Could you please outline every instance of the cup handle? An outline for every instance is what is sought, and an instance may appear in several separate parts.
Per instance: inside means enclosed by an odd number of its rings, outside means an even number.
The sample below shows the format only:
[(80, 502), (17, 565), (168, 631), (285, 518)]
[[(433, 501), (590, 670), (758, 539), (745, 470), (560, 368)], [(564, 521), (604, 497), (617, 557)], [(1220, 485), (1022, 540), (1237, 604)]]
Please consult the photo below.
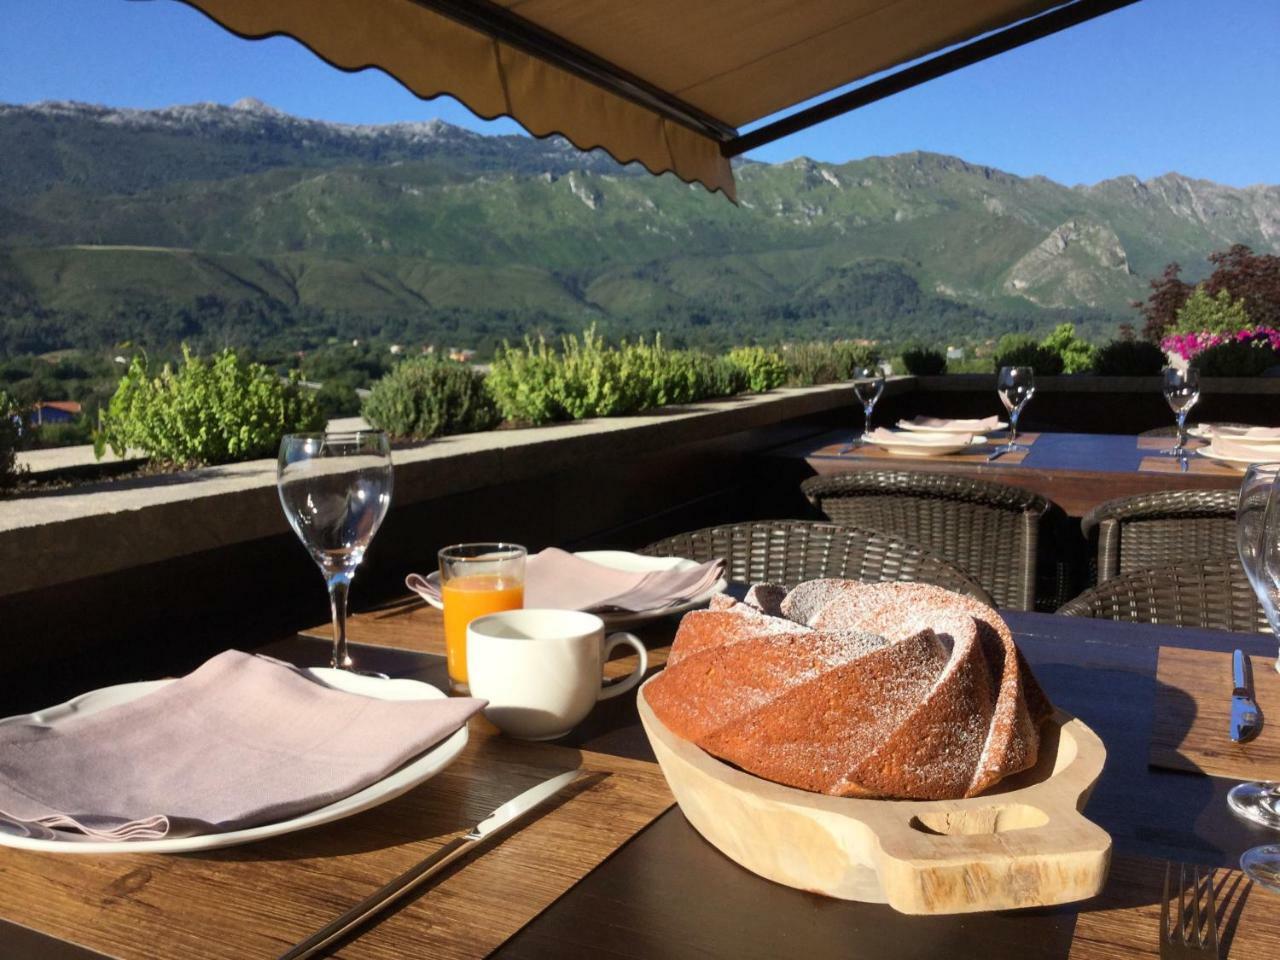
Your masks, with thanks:
[(636, 686), (647, 671), (647, 649), (637, 637), (629, 633), (615, 633), (605, 638), (602, 661), (607, 661), (614, 648), (624, 644), (632, 646), (638, 654), (639, 662), (635, 670), (626, 678), (608, 686), (602, 686), (598, 695), (598, 700), (603, 700), (618, 696)]

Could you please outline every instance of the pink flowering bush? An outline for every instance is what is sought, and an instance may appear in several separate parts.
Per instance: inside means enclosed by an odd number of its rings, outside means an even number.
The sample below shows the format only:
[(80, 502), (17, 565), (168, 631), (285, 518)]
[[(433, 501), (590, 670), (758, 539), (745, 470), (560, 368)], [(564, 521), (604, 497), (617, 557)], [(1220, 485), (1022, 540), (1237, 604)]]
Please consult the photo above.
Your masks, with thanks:
[(1225, 333), (1217, 333), (1205, 331), (1170, 334), (1161, 340), (1161, 348), (1189, 360), (1206, 349), (1226, 343), (1247, 342), (1254, 346), (1261, 347), (1267, 346), (1280, 353), (1280, 331), (1270, 327), (1256, 326)]

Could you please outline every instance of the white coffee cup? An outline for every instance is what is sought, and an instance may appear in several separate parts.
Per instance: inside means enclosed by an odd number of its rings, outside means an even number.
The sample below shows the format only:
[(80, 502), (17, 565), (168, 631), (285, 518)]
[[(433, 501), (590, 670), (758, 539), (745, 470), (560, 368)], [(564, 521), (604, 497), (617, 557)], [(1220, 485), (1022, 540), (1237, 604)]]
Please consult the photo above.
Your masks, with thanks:
[[(502, 731), (518, 739), (545, 740), (563, 736), (588, 716), (597, 701), (615, 697), (635, 687), (647, 670), (647, 651), (641, 641), (630, 633), (615, 633), (606, 638), (602, 619), (592, 614), (573, 610), (517, 609), (486, 615), (471, 622), (467, 629), (467, 672), (471, 696), (489, 700), (484, 715)], [(602, 668), (611, 651), (620, 644), (630, 644), (639, 656), (639, 665), (627, 678), (604, 687)]]

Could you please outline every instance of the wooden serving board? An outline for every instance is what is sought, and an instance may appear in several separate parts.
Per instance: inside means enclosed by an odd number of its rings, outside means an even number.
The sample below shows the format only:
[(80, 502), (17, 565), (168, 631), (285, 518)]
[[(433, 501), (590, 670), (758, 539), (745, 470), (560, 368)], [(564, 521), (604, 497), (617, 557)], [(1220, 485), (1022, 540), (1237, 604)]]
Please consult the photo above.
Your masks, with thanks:
[(895, 801), (832, 797), (771, 783), (722, 762), (667, 729), (648, 706), (643, 687), (637, 701), (642, 723), (680, 808), (693, 827), (724, 854), (752, 872), (782, 884), (843, 899), (885, 903), (906, 914), (949, 914), (1051, 905), (1091, 898), (1104, 888), (1111, 851), (1110, 836), (1080, 813), (1106, 761), (1101, 740), (1080, 721), (1059, 710), (1043, 727), (1040, 759), (1035, 768), (1005, 780), (992, 794), (952, 801)]
[(474, 731), (470, 743), (451, 767), (398, 799), (354, 817), (255, 844), (181, 856), (124, 853), (101, 856), (39, 853), (0, 847), (0, 918), (123, 960), (239, 960), (275, 957), (486, 816), (502, 802), (555, 773), (580, 767), (595, 772), (534, 820), (458, 865), (333, 955), (354, 960), (429, 957), (439, 960), (472, 960), (486, 956), (669, 807), (673, 799), (655, 764), (543, 744), (523, 743)]
[(1273, 657), (1250, 656), (1257, 703), (1263, 715), (1263, 726), (1256, 739), (1240, 745), (1229, 740), (1230, 696), (1232, 685), (1232, 659), (1230, 654), (1162, 646), (1158, 649), (1157, 684), (1149, 759), (1150, 765), (1245, 780), (1280, 780), (1280, 676)]

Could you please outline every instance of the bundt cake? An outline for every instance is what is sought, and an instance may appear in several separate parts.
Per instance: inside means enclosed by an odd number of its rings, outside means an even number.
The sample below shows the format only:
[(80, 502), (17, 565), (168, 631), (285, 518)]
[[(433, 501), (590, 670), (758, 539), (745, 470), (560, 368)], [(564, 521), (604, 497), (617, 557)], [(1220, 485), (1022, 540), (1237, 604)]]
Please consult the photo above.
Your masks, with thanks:
[(756, 776), (793, 787), (840, 796), (952, 800), (981, 793), (1006, 776), (1032, 766), (1037, 758), (1040, 725), (1053, 711), (996, 611), (973, 599), (930, 585), (911, 583), (867, 583), (831, 579), (805, 582), (789, 592), (771, 585), (755, 585), (742, 602), (717, 597), (710, 609), (684, 615), (664, 671), (643, 689), (656, 717), (673, 733)]

